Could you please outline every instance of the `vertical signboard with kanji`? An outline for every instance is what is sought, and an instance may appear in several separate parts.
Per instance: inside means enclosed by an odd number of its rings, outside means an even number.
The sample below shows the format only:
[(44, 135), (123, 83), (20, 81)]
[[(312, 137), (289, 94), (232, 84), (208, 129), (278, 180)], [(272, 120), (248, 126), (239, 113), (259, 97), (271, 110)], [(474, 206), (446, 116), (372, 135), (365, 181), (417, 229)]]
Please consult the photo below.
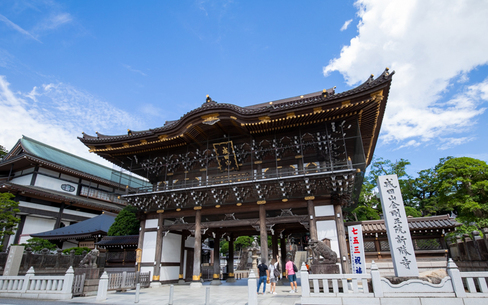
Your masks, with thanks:
[(348, 226), (348, 231), (350, 250), (352, 273), (359, 274), (364, 274), (366, 271), (365, 259), (364, 246), (362, 232), (362, 226), (360, 225)]
[(395, 272), (395, 276), (400, 277), (417, 276), (419, 275), (412, 241), (409, 228), (399, 183), (396, 175), (378, 176), (378, 185), (380, 196), (391, 254)]

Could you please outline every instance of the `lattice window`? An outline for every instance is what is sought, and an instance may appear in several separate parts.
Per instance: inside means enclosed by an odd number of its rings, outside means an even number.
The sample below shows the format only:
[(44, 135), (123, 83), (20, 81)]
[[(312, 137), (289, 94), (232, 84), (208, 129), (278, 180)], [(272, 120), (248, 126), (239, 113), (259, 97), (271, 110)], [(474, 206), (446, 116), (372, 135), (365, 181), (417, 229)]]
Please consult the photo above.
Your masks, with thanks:
[(365, 240), (364, 245), (365, 252), (376, 252), (375, 246), (375, 242), (373, 241), (366, 241)]
[(388, 242), (387, 240), (384, 240), (380, 241), (380, 247), (382, 251), (390, 251), (390, 247)]
[(415, 251), (416, 250), (438, 250), (442, 249), (442, 247), (439, 239), (438, 238), (435, 238), (431, 239), (414, 239), (413, 242)]

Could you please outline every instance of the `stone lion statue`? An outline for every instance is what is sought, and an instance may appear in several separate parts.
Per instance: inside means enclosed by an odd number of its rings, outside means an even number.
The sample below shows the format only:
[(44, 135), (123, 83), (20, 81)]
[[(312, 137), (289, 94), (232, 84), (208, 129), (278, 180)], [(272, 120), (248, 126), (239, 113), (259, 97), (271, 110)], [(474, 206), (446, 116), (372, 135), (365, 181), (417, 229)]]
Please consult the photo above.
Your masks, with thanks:
[(96, 260), (99, 255), (99, 251), (98, 249), (94, 249), (85, 255), (85, 256), (80, 262), (79, 266), (82, 267), (98, 268), (97, 267)]
[[(328, 246), (324, 242), (313, 239), (311, 239), (309, 243), (309, 247), (312, 251), (313, 260), (314, 264), (317, 263), (331, 263), (335, 264), (337, 261), (337, 254)], [(320, 258), (323, 257), (323, 259)]]

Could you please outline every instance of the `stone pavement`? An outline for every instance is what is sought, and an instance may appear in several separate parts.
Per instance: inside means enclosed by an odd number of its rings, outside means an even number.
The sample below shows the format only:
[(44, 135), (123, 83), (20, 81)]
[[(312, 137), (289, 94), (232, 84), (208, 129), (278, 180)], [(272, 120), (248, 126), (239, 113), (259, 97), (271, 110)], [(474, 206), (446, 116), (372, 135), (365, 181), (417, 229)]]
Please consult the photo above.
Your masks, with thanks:
[[(201, 304), (205, 304), (205, 293), (208, 286), (210, 289), (210, 300), (209, 304), (216, 305), (245, 305), (248, 301), (248, 294), (247, 279), (242, 279), (232, 283), (221, 282), (224, 284), (218, 286), (210, 285), (210, 282), (205, 282), (201, 288), (192, 288), (188, 285), (174, 285), (173, 305), (193, 304), (197, 305)], [(119, 305), (126, 304), (135, 304), (135, 290), (131, 290), (126, 292), (109, 292), (105, 301), (101, 302), (96, 302), (96, 296), (86, 297), (77, 297), (66, 302), (66, 304), (115, 304)], [(258, 295), (258, 305), (277, 305), (279, 304), (288, 305), (300, 304), (301, 290), (299, 285), (297, 294), (289, 294), (290, 286), (286, 286), (277, 286), (277, 295), (272, 295), (268, 293), (264, 295)], [(170, 285), (163, 285), (160, 287), (156, 287), (141, 289), (139, 296), (139, 304), (157, 304), (163, 305), (168, 304), (169, 299)], [(269, 285), (267, 285), (267, 291), (269, 291)]]

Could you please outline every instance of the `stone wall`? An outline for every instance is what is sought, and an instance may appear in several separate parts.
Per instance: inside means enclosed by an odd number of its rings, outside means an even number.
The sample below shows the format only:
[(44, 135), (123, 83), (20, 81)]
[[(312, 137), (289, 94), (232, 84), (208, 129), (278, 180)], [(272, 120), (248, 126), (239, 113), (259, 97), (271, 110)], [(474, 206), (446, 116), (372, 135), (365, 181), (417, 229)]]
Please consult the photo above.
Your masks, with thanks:
[(472, 232), (472, 237), (468, 234), (464, 234), (463, 239), (459, 237), (454, 241), (449, 244), (450, 255), (453, 259), (461, 271), (488, 271), (488, 228), (482, 228), (483, 236), (482, 238), (477, 230)]
[[(24, 275), (32, 265), (34, 268), (36, 275), (64, 275), (69, 267), (77, 268), (80, 262), (86, 254), (79, 255), (75, 255), (73, 250), (70, 255), (63, 255), (61, 249), (58, 249), (53, 255), (49, 250), (45, 249), (39, 254), (37, 254), (25, 249), (19, 271), (19, 275)], [(3, 274), (8, 254), (7, 252), (0, 252), (0, 272)], [(100, 253), (96, 263), (100, 268), (104, 268), (105, 264), (105, 253)]]

